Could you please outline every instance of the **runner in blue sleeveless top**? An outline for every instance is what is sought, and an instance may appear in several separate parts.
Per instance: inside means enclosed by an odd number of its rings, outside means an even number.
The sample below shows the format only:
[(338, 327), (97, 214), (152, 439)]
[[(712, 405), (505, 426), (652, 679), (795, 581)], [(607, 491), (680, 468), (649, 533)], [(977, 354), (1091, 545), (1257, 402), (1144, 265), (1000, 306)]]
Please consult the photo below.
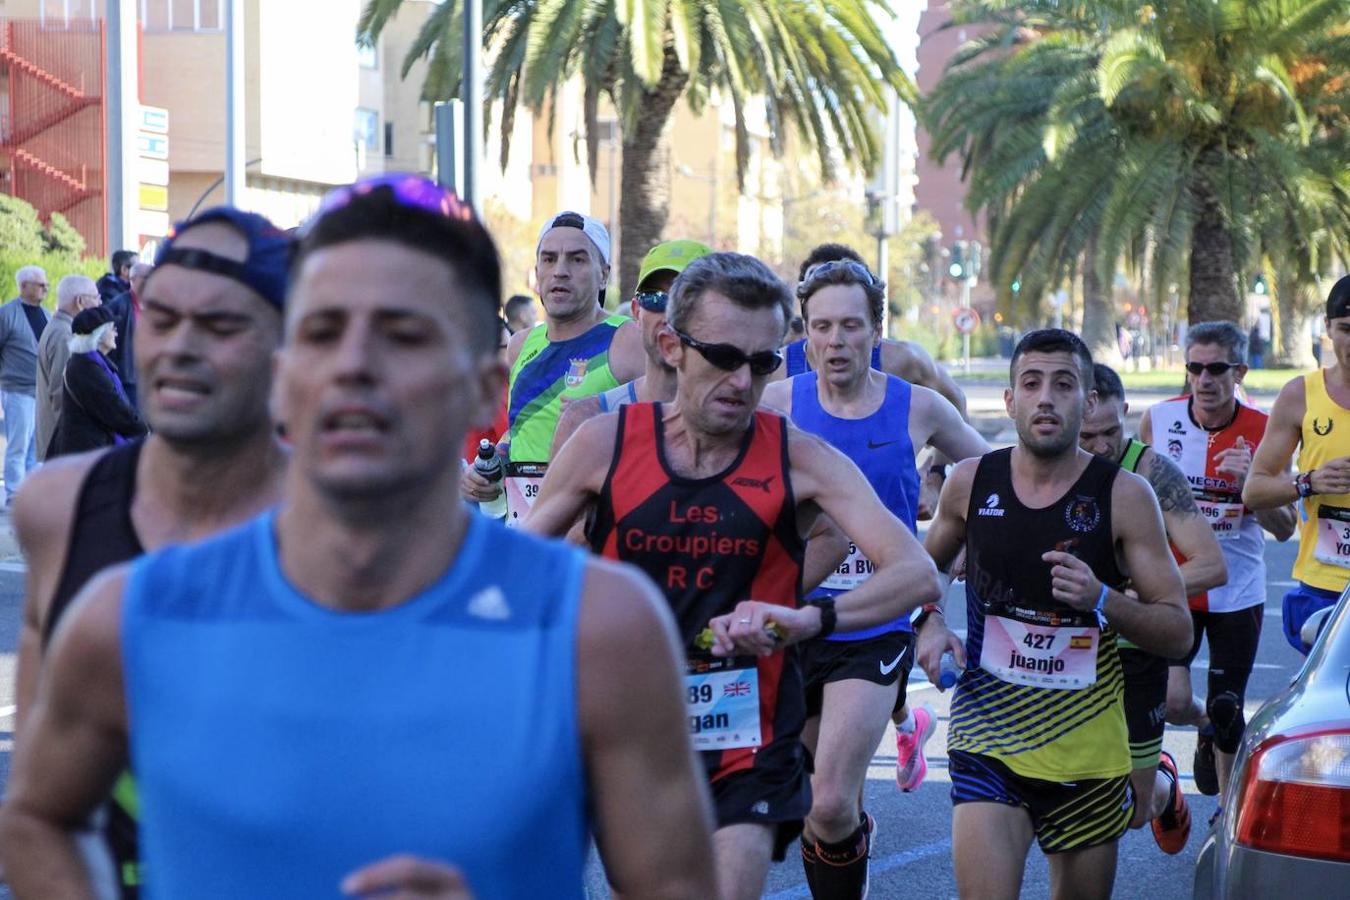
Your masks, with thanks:
[[(947, 399), (966, 417), (966, 399), (961, 389), (943, 367), (936, 363), (922, 346), (915, 342), (882, 337), (877, 341), (871, 353), (871, 368), (902, 379), (912, 384), (932, 389)], [(922, 473), (917, 519), (926, 520), (933, 514), (950, 461), (935, 453)], [(827, 262), (849, 260), (865, 265), (863, 257), (851, 247), (837, 243), (825, 243), (815, 246), (800, 264), (797, 284), (804, 283), (815, 268)], [(795, 341), (785, 347), (785, 364), (776, 378), (792, 377), (812, 370), (810, 347), (804, 339)]]
[(384, 176), (330, 193), (299, 245), (274, 398), (294, 450), (277, 510), (199, 545), (167, 549), (93, 581), (55, 634), (0, 817), (0, 856), (18, 897), (88, 896), (70, 825), (85, 821), (129, 759), (140, 783), (145, 897), (270, 898), (463, 892), (479, 898), (581, 897), (590, 815), (611, 884), (625, 896), (711, 897), (715, 892), (707, 795), (685, 732), (676, 638), (660, 593), (635, 574), (474, 516), (458, 500), (458, 473), (443, 452), (490, 419), (505, 373), (495, 351), (500, 273), (492, 238), (452, 193), (418, 176)]
[[(822, 437), (856, 463), (885, 506), (912, 530), (915, 526), (919, 491), (916, 449), (930, 445), (956, 459), (988, 452), (988, 446), (951, 404), (935, 392), (869, 368), (868, 360), (880, 337), (885, 287), (860, 263), (841, 261), (819, 265), (798, 289), (811, 350), (821, 369), (769, 386), (762, 402), (788, 412), (796, 426)], [(913, 638), (907, 616), (871, 628), (843, 632), (805, 644), (802, 652), (808, 716), (818, 719), (815, 742), (807, 741), (814, 754), (813, 805), (802, 844), (805, 871), (816, 898), (855, 898), (866, 889), (869, 838), (841, 846), (862, 820), (865, 833), (873, 830), (872, 820), (857, 806), (868, 764), (892, 712), (899, 709), (900, 786), (907, 791), (916, 787), (924, 775), (923, 743), (933, 731), (933, 712), (925, 708), (910, 713), (904, 706), (905, 686), (912, 659)], [(873, 564), (853, 546), (848, 557), (812, 597), (833, 596), (858, 587), (870, 577)]]

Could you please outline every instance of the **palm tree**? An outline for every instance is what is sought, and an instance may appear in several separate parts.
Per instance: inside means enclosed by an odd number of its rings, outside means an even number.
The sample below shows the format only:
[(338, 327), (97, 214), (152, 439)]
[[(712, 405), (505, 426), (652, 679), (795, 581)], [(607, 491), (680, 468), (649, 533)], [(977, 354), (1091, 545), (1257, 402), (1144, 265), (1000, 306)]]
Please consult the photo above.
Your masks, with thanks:
[[(668, 217), (670, 193), (669, 126), (676, 103), (684, 97), (698, 113), (716, 90), (728, 96), (734, 109), (738, 182), (742, 185), (751, 149), (745, 114), (750, 103), (764, 103), (776, 153), (782, 150), (789, 124), (805, 145), (815, 150), (824, 178), (834, 177), (837, 158), (870, 172), (880, 155), (872, 120), (885, 109), (887, 85), (908, 101), (915, 98), (914, 87), (902, 73), (873, 15), (890, 13), (881, 0), (836, 0), (830, 4), (787, 0), (483, 0), (484, 44), (493, 59), (486, 80), (486, 100), (504, 102), (501, 126), (503, 157), (509, 152), (509, 136), (518, 105), (552, 116), (559, 88), (578, 75), (583, 85), (587, 155), (594, 176), (598, 152), (597, 118), (601, 97), (608, 97), (619, 112), (622, 138), (620, 285), (632, 288), (642, 254), (660, 239)], [(459, 95), (462, 19), (459, 0), (445, 0), (430, 14), (403, 63), (404, 76), (418, 58), (430, 58), (423, 96), (432, 101)], [(358, 42), (373, 42), (403, 0), (368, 0), (358, 26)]]
[[(988, 209), (994, 229), (990, 260), (1004, 285), (1020, 275), (1025, 294), (1063, 277), (1095, 242), (1087, 264), (1109, 278), (1123, 255), (1142, 267), (1146, 256), (1156, 292), (1184, 274), (1189, 282), (1189, 319), (1242, 319), (1239, 275), (1252, 257), (1266, 202), (1286, 203), (1299, 194), (1287, 164), (1273, 164), (1278, 154), (1298, 172), (1320, 165), (1326, 178), (1345, 166), (1314, 148), (1344, 128), (1344, 77), (1338, 89), (1341, 101), (1325, 103), (1334, 75), (1350, 68), (1350, 0), (1162, 0), (1142, 7), (1122, 0), (974, 0), (957, 6), (956, 20), (984, 24), (987, 32), (955, 58), (925, 107), (933, 124), (935, 156), (959, 152), (971, 180), (970, 202)], [(1312, 61), (1328, 73), (1316, 91), (1290, 73)]]

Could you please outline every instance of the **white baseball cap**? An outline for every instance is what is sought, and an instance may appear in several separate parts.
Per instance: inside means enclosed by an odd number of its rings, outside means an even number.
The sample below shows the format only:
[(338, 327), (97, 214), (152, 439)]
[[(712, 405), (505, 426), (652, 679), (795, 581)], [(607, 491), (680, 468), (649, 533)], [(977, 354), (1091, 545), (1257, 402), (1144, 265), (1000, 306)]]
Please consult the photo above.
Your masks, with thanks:
[(598, 220), (570, 211), (562, 211), (546, 221), (540, 232), (536, 247), (536, 255), (545, 235), (552, 229), (560, 227), (571, 227), (582, 231), (596, 247), (600, 254), (602, 263), (607, 266), (610, 264), (610, 255), (611, 243), (608, 231)]

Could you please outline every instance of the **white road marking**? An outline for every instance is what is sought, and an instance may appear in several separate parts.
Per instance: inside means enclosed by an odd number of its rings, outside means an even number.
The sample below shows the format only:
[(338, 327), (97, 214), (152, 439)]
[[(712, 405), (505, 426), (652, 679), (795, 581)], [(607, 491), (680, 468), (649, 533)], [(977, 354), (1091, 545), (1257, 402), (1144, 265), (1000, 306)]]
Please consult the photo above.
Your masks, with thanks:
[(26, 573), (27, 569), (26, 564), (21, 561), (13, 562), (8, 561), (4, 562), (0, 562), (0, 571), (7, 572), (22, 573)]
[(0, 707), (0, 718), (5, 718), (14, 715), (17, 709), (17, 705), (9, 705), (7, 706)]

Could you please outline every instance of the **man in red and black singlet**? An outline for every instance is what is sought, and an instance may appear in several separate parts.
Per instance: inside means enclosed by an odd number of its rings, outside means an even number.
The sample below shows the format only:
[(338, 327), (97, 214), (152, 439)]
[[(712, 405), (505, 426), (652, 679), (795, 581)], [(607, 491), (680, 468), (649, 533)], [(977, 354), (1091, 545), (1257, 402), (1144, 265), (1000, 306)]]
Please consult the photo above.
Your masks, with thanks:
[[(932, 565), (905, 525), (883, 507), (856, 465), (823, 441), (791, 427), (780, 415), (755, 410), (768, 376), (782, 363), (778, 353), (791, 311), (791, 292), (762, 262), (740, 254), (718, 253), (694, 261), (671, 287), (667, 324), (658, 337), (661, 355), (677, 371), (677, 397), (669, 404), (632, 403), (583, 423), (553, 461), (525, 527), (546, 534), (564, 534), (578, 516), (594, 508), (589, 540), (598, 553), (640, 566), (664, 590), (685, 645), (687, 668), (685, 687), (692, 741), (703, 753), (718, 818), (714, 846), (722, 897), (759, 897), (771, 858), (782, 859), (811, 804), (801, 733), (804, 698), (794, 643), (835, 629), (854, 629), (890, 620), (938, 596)], [(804, 539), (823, 510), (876, 563), (876, 572), (862, 587), (816, 606), (798, 606), (806, 548)], [(842, 855), (864, 840), (862, 824), (838, 849)]]

